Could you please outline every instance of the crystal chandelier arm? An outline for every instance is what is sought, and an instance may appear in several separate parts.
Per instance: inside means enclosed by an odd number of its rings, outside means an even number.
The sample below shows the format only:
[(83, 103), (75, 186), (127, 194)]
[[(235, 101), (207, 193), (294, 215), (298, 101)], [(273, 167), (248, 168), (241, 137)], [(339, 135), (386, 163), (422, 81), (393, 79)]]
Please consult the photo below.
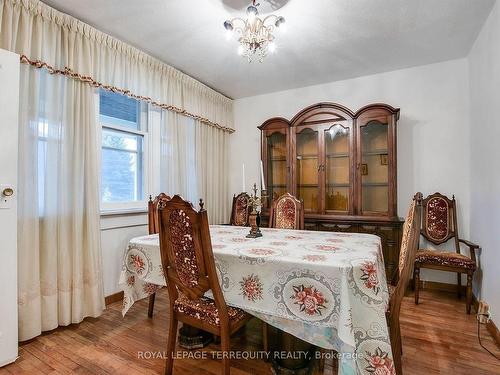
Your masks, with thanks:
[(279, 17), (273, 14), (272, 14), (267, 16), (263, 19), (262, 23), (265, 25), (267, 20), (272, 21), (273, 26), (278, 18)]
[(246, 21), (241, 18), (237, 17), (230, 20), (230, 21), (234, 28), (244, 28), (246, 23)]

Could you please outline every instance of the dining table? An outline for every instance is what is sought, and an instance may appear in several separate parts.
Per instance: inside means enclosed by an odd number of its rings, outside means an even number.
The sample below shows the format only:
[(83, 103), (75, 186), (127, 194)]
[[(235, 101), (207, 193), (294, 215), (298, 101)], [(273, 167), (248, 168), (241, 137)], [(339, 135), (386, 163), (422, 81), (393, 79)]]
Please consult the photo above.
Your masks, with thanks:
[[(221, 288), (227, 304), (240, 308), (276, 328), (327, 351), (336, 351), (339, 365), (339, 374), (395, 374), (386, 316), (389, 296), (380, 237), (371, 234), (261, 228), (262, 237), (247, 239), (248, 228), (223, 225), (210, 225), (210, 236)], [(152, 234), (131, 239), (124, 253), (119, 283), (124, 292), (122, 312), (124, 316), (135, 302), (151, 295), (166, 284), (161, 260), (158, 234)]]

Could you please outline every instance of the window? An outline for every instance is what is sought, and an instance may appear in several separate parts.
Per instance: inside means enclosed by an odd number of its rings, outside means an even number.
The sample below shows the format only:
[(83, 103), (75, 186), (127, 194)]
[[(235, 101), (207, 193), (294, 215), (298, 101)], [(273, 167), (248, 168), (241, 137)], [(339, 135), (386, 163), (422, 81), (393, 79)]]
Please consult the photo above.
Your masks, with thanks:
[(140, 206), (145, 199), (146, 185), (145, 166), (145, 149), (147, 145), (147, 120), (146, 104), (123, 95), (103, 90), (99, 90), (99, 116), (102, 127), (101, 187), (101, 200), (103, 208), (124, 208), (134, 206)]

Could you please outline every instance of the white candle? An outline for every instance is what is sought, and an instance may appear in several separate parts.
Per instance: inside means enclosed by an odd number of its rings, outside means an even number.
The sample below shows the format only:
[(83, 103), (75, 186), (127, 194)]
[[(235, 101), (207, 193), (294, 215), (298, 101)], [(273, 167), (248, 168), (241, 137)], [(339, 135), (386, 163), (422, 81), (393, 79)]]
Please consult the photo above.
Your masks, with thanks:
[(245, 165), (243, 162), (242, 167), (242, 192), (246, 192), (245, 188), (246, 184), (245, 177)]
[(261, 159), (260, 164), (261, 178), (261, 182), (262, 190), (266, 190), (266, 188), (264, 176), (263, 163)]

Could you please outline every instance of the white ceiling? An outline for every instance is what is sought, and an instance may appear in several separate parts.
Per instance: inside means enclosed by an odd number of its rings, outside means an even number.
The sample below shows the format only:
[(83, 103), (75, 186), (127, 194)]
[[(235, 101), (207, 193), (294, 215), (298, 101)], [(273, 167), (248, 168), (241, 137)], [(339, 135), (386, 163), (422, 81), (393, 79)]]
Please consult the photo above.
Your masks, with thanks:
[(102, 30), (147, 52), (232, 98), (238, 98), (414, 66), (466, 56), (495, 0), (261, 0), (260, 14), (271, 12), (286, 17), (287, 32), (278, 35), (276, 53), (267, 57), (263, 63), (256, 62), (250, 63), (236, 54), (237, 44), (235, 40), (226, 41), (223, 20), (242, 14), (250, 1), (239, 0), (44, 0), (47, 4), (72, 15)]

